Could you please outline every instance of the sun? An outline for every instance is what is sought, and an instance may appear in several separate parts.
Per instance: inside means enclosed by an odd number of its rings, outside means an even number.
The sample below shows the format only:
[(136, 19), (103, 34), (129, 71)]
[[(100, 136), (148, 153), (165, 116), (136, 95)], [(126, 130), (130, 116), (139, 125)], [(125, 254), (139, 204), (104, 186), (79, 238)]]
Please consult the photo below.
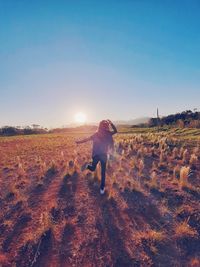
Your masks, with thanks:
[(74, 118), (75, 116), (75, 122), (79, 124), (84, 124), (85, 123), (87, 119), (86, 114), (82, 112), (77, 112), (79, 113), (75, 114)]

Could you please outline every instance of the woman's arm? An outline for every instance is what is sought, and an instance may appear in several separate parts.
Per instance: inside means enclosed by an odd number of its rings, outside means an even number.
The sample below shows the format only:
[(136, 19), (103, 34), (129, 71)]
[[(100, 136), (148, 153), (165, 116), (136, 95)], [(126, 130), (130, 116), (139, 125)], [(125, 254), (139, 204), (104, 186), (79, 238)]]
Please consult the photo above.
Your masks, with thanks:
[(112, 133), (113, 134), (117, 133), (117, 129), (115, 125), (109, 120), (108, 121), (110, 124), (113, 130)]
[(80, 140), (75, 141), (77, 145), (78, 144), (81, 144), (87, 142), (87, 141), (91, 141), (92, 140), (91, 135), (90, 137)]

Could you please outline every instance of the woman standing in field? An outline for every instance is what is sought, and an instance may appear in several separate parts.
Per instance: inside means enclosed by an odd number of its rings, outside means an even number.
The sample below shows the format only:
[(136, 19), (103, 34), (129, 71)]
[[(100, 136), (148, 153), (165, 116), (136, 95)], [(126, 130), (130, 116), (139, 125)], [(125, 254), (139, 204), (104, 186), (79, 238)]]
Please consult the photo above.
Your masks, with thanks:
[[(93, 141), (92, 157), (92, 161), (91, 165), (87, 164), (83, 165), (83, 169), (88, 169), (94, 172), (99, 161), (101, 165), (101, 180), (100, 193), (104, 195), (105, 189), (105, 179), (106, 167), (108, 150), (109, 148), (113, 148), (113, 140), (112, 136), (116, 133), (117, 133), (117, 130), (114, 124), (109, 120), (102, 120), (99, 124), (98, 131), (91, 136), (82, 140), (75, 142), (78, 144), (84, 143), (88, 141)], [(112, 128), (112, 131), (110, 131), (109, 126), (113, 127)]]

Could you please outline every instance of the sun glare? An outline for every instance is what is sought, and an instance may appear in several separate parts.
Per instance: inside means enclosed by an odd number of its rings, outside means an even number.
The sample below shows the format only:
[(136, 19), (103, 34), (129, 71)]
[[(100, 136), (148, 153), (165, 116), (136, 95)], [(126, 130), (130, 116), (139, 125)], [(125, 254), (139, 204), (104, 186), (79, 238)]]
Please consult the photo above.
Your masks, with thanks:
[(75, 122), (80, 124), (84, 124), (86, 121), (86, 114), (82, 113), (84, 112), (80, 112), (76, 114), (75, 117)]

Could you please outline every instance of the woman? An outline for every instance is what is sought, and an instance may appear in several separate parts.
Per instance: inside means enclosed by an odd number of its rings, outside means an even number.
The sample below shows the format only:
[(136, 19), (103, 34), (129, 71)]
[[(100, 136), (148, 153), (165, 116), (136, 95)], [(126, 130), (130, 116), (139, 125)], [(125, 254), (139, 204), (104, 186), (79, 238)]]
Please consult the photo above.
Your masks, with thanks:
[[(82, 169), (88, 169), (94, 172), (99, 161), (101, 165), (101, 180), (100, 193), (104, 195), (105, 189), (105, 179), (106, 167), (108, 150), (109, 148), (113, 148), (113, 137), (112, 137), (116, 132), (117, 134), (117, 130), (113, 123), (109, 120), (102, 120), (99, 124), (98, 131), (91, 136), (82, 140), (75, 142), (78, 144), (84, 143), (88, 141), (93, 141), (92, 156), (92, 164), (90, 165), (88, 164), (84, 165)], [(112, 131), (109, 130), (110, 126), (112, 127)]]

